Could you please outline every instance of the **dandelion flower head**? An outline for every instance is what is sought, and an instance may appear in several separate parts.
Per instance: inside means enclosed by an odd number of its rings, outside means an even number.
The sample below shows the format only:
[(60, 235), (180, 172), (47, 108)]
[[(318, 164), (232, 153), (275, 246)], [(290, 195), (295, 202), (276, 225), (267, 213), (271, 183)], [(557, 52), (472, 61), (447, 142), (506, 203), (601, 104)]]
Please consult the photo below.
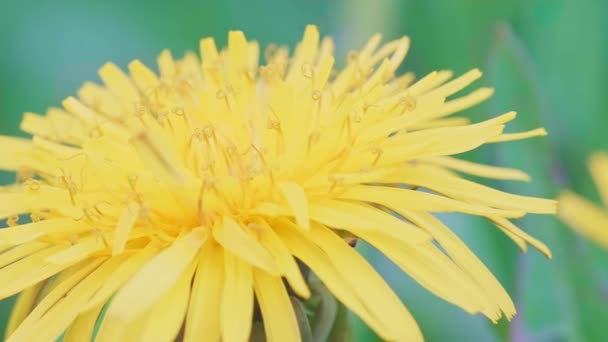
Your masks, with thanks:
[[(488, 98), (494, 90), (482, 87), (464, 95), (455, 95), (482, 75), (475, 69), (453, 79), (450, 71), (433, 72), (416, 81), (412, 74), (395, 75), (410, 46), (406, 37), (381, 45), (381, 36), (373, 36), (360, 51), (349, 53), (342, 69), (335, 68), (333, 40), (320, 37), (317, 27), (309, 25), (292, 55), (283, 47), (270, 46), (261, 54), (258, 44), (239, 31), (229, 32), (227, 48), (218, 50), (212, 38), (200, 40), (200, 58), (191, 52), (178, 61), (166, 50), (158, 58), (159, 73), (134, 60), (125, 72), (113, 64), (105, 64), (99, 72), (103, 85), (85, 83), (78, 93), (44, 115), (26, 113), (20, 127), (33, 138), (0, 137), (0, 169), (16, 171), (18, 182), (0, 189), (0, 216), (10, 227), (0, 230), (0, 298), (19, 294), (7, 331), (8, 341), (53, 341), (65, 332), (64, 341), (90, 341), (98, 321), (97, 341), (142, 340), (247, 341), (258, 306), (268, 341), (297, 341), (301, 334), (289, 296), (306, 299), (312, 295), (301, 267), (305, 264), (337, 298), (385, 340), (421, 341), (421, 332), (405, 305), (348, 241), (357, 238), (371, 244), (432, 293), (470, 313), (481, 313), (493, 321), (516, 314), (513, 302), (501, 284), (467, 246), (432, 213), (454, 212), (480, 216), (490, 220), (524, 250), (528, 243), (549, 256), (549, 249), (510, 221), (530, 213), (551, 214), (556, 210), (554, 201), (502, 192), (465, 178), (467, 174), (486, 178), (527, 181), (526, 174), (517, 170), (473, 163), (455, 156), (483, 145), (544, 135), (543, 128), (521, 133), (504, 133), (505, 125), (517, 116), (513, 111), (473, 125), (465, 118), (450, 116)], [(260, 55), (265, 56), (265, 65), (259, 66)]]

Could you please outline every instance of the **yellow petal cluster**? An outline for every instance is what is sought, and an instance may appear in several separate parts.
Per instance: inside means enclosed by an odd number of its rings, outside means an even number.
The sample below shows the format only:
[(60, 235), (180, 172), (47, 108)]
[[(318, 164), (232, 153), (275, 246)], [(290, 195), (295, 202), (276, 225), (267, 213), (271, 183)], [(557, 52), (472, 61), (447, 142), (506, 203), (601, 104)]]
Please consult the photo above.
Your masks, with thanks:
[(268, 341), (296, 341), (301, 338), (289, 295), (309, 298), (311, 294), (298, 262), (306, 264), (335, 296), (387, 341), (419, 341), (423, 336), (409, 311), (376, 271), (345, 240), (358, 237), (378, 249), (429, 291), (472, 314), (481, 313), (493, 321), (516, 314), (513, 302), (501, 284), (467, 246), (432, 213), (455, 212), (486, 217), (523, 249), (530, 244), (550, 257), (549, 249), (510, 221), (530, 213), (550, 214), (555, 212), (555, 201), (506, 193), (463, 178), (463, 174), (497, 179), (527, 181), (529, 177), (521, 171), (468, 162), (456, 156), (484, 145), (546, 134), (542, 129), (512, 134), (504, 133), (506, 124), (517, 117), (513, 111), (476, 124), (451, 115), (487, 99), (494, 90), (483, 88), (455, 95), (482, 75), (475, 69), (453, 79), (450, 71), (433, 72), (416, 81), (412, 74), (394, 75), (410, 47), (407, 36), (381, 45), (381, 35), (373, 36), (360, 51), (350, 53), (343, 68), (335, 67), (333, 40), (321, 37), (316, 27), (309, 25), (292, 55), (282, 46), (265, 49), (265, 64), (260, 66), (260, 47), (239, 31), (229, 32), (227, 49), (218, 50), (212, 38), (200, 41), (200, 58), (191, 52), (178, 61), (166, 50), (158, 58), (159, 74), (135, 60), (128, 65), (128, 73), (109, 63), (98, 71), (104, 85), (85, 83), (76, 96), (64, 99), (62, 108), (52, 108), (44, 115), (26, 113), (20, 127), (33, 138), (0, 137), (0, 169), (17, 171), (18, 182), (0, 189), (0, 216), (10, 227), (0, 230), (0, 298), (20, 294), (7, 331), (8, 341), (53, 341), (65, 332), (64, 341), (90, 341), (97, 321), (101, 322), (96, 341), (174, 340), (177, 336), (185, 341), (246, 341), (251, 331), (254, 306), (259, 306)]
[(571, 191), (567, 190), (562, 192), (559, 199), (559, 207), (558, 214), (561, 219), (582, 235), (608, 249), (608, 154), (601, 152), (597, 152), (589, 159), (589, 169), (601, 198), (603, 206), (599, 206)]

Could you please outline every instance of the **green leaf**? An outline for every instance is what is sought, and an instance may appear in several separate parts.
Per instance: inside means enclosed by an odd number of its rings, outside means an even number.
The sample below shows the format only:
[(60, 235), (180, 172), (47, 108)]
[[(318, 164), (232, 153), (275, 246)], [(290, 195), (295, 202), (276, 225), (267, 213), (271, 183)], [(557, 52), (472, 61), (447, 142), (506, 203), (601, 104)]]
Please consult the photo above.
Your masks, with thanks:
[(337, 318), (339, 304), (331, 293), (312, 272), (309, 277), (309, 285), (313, 294), (313, 296), (317, 302), (313, 310), (312, 326), (313, 340), (316, 341), (325, 341), (331, 333)]
[(329, 337), (327, 340), (329, 342), (352, 342), (354, 338), (351, 324), (348, 316), (349, 312), (345, 306), (340, 304), (337, 313), (335, 322), (333, 328)]
[(264, 342), (266, 341), (265, 332), (264, 326), (262, 321), (255, 321), (253, 322), (249, 341), (252, 342)]
[(308, 317), (306, 311), (305, 307), (301, 300), (296, 297), (290, 295), (290, 299), (297, 319), (302, 342), (309, 342), (316, 341), (313, 339), (313, 335)]

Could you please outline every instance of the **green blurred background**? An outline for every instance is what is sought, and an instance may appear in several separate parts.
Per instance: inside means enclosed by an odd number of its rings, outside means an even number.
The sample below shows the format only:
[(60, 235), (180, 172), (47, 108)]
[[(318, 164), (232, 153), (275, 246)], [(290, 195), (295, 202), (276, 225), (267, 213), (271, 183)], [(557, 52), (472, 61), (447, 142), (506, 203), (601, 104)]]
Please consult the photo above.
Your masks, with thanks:
[[(241, 29), (264, 45), (271, 42), (293, 45), (300, 37), (306, 23), (316, 23), (324, 33), (336, 37), (339, 55), (360, 46), (369, 35), (380, 31), (388, 39), (407, 34), (413, 39), (412, 48), (403, 68), (421, 76), (436, 69), (450, 69), (459, 74), (476, 66), (486, 72), (480, 84), (496, 87), (497, 93), (490, 101), (467, 112), (475, 121), (516, 109), (521, 115), (511, 130), (526, 130), (542, 125), (550, 131), (549, 137), (486, 147), (466, 157), (474, 160), (518, 167), (530, 173), (534, 179), (533, 184), (493, 183), (497, 188), (554, 198), (561, 187), (570, 187), (592, 199), (597, 199), (586, 168), (586, 159), (592, 150), (608, 149), (608, 114), (604, 110), (608, 104), (608, 20), (608, 0), (381, 0), (325, 1), (321, 0), (199, 1), (81, 1), (62, 0), (27, 2), (3, 0), (0, 7), (0, 134), (18, 134), (18, 124), (23, 111), (41, 112), (75, 92), (84, 80), (98, 80), (96, 69), (108, 60), (123, 66), (136, 57), (151, 65), (162, 48), (170, 48), (176, 56), (187, 50), (196, 50), (200, 37), (213, 36), (223, 45), (228, 29)], [(532, 217), (521, 222), (522, 227), (547, 243), (554, 253), (554, 260), (548, 261), (534, 250), (522, 255), (508, 239), (482, 220), (458, 215), (442, 216), (489, 266), (505, 285), (517, 304), (519, 312), (513, 322), (493, 325), (481, 316), (471, 316), (427, 293), (383, 257), (365, 245), (358, 246), (384, 275), (417, 318), (428, 341), (602, 341), (608, 339), (608, 253), (576, 236), (554, 219), (546, 217)], [(355, 319), (357, 341), (372, 341), (377, 339), (367, 328)], [(3, 329), (12, 300), (1, 302), (0, 325)], [(13, 176), (0, 173), (1, 183), (12, 182)]]

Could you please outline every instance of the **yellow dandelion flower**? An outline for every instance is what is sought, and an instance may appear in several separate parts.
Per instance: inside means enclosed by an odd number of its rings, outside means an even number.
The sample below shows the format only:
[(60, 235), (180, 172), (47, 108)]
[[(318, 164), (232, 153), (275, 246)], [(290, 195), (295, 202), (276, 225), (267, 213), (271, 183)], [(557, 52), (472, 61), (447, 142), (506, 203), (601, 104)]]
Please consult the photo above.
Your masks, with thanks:
[(594, 204), (575, 193), (568, 190), (562, 192), (559, 199), (559, 206), (558, 215), (566, 224), (570, 225), (573, 229), (604, 247), (608, 248), (608, 210), (605, 206), (608, 206), (608, 154), (601, 152), (597, 152), (589, 159), (589, 168), (593, 179), (596, 185), (603, 203), (604, 207), (600, 207)]
[[(10, 227), (0, 231), (0, 298), (20, 293), (8, 327), (8, 341), (53, 341), (65, 331), (65, 341), (89, 341), (103, 306), (108, 306), (97, 336), (97, 341), (146, 340), (171, 341), (178, 335), (186, 341), (246, 341), (251, 330), (254, 305), (259, 305), (268, 341), (299, 341), (298, 325), (287, 290), (304, 299), (311, 295), (297, 261), (308, 266), (334, 295), (387, 341), (422, 341), (421, 331), (404, 305), (378, 274), (346, 241), (358, 237), (377, 248), (429, 291), (471, 313), (482, 313), (493, 321), (516, 314), (514, 305), (504, 288), (467, 246), (431, 213), (459, 212), (488, 218), (523, 249), (528, 242), (549, 256), (548, 248), (510, 222), (529, 213), (549, 214), (555, 211), (555, 201), (509, 194), (462, 178), (461, 173), (496, 179), (529, 180), (518, 170), (476, 164), (453, 157), (485, 144), (545, 135), (544, 129), (514, 134), (503, 133), (506, 124), (517, 116), (511, 112), (477, 124), (447, 116), (486, 100), (494, 90), (485, 87), (456, 98), (450, 98), (482, 75), (477, 69), (451, 80), (451, 71), (433, 72), (414, 83), (413, 75), (394, 76), (410, 45), (407, 36), (380, 46), (381, 36), (373, 36), (359, 52), (350, 53), (345, 68), (335, 72), (332, 39), (321, 39), (317, 27), (309, 26), (291, 58), (283, 46), (265, 50), (266, 65), (259, 66), (259, 46), (238, 31), (229, 32), (228, 47), (220, 52), (211, 38), (200, 41), (201, 60), (192, 53), (176, 61), (167, 50), (158, 57), (159, 75), (136, 60), (129, 64), (129, 74), (108, 63), (99, 72), (104, 86), (86, 82), (77, 95), (63, 100), (63, 109), (53, 108), (45, 115), (26, 113), (20, 127), (34, 138), (0, 137), (3, 152), (0, 168), (17, 171), (19, 182), (0, 191), (0, 218), (6, 218)], [(31, 215), (31, 223), (25, 223), (25, 214)]]

